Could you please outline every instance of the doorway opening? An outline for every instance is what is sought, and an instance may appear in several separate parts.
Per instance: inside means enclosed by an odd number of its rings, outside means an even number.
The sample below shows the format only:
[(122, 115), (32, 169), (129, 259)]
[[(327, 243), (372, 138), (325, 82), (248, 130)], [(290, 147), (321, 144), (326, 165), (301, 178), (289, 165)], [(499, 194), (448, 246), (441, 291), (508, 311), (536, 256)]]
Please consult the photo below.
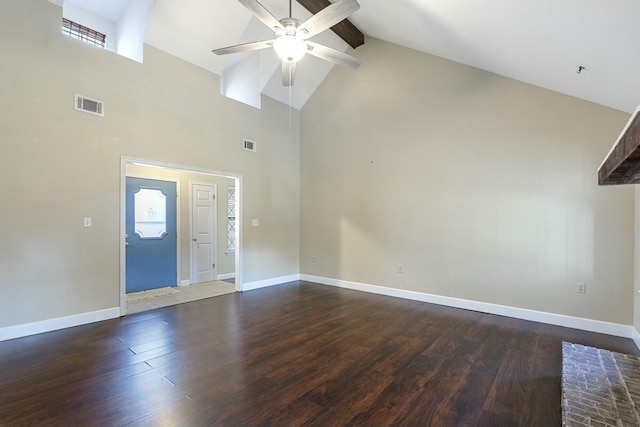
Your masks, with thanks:
[[(120, 315), (176, 304), (242, 290), (241, 205), (242, 175), (129, 157), (121, 157), (120, 278)], [(169, 250), (160, 255), (151, 252), (146, 255), (139, 255), (143, 251), (157, 247), (160, 242), (173, 243), (173, 253)], [(171, 235), (171, 209), (166, 197), (175, 198), (175, 233)], [(234, 193), (233, 220), (231, 226), (227, 194)], [(161, 269), (157, 260), (164, 256), (161, 266), (165, 267), (161, 278), (155, 277)], [(229, 242), (233, 242), (234, 248), (229, 252)], [(169, 195), (172, 185), (176, 195)], [(136, 215), (136, 200), (139, 211)]]

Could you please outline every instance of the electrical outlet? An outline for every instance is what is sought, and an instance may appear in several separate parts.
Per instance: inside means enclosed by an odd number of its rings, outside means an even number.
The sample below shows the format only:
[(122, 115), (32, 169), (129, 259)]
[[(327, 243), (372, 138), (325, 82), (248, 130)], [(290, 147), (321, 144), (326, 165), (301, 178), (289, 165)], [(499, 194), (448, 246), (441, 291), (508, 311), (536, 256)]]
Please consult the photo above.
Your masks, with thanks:
[(584, 282), (577, 282), (576, 292), (581, 294), (585, 294), (586, 292), (586, 283)]
[(257, 219), (252, 219), (252, 226), (255, 227), (259, 226), (259, 220)]
[(397, 273), (402, 273), (404, 272), (404, 268), (402, 264), (398, 264), (397, 269)]

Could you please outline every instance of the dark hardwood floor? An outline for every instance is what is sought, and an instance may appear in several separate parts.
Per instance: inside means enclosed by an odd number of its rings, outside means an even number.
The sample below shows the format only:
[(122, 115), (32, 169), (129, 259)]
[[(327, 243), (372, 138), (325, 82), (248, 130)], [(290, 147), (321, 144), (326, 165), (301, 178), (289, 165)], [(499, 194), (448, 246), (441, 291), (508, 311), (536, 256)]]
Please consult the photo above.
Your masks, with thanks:
[(238, 294), (232, 294), (136, 314), (127, 317), (0, 343), (0, 426), (299, 426), (359, 425), (364, 426), (560, 426), (561, 344), (562, 340), (639, 355), (631, 340), (480, 313), (301, 282), (294, 283)]

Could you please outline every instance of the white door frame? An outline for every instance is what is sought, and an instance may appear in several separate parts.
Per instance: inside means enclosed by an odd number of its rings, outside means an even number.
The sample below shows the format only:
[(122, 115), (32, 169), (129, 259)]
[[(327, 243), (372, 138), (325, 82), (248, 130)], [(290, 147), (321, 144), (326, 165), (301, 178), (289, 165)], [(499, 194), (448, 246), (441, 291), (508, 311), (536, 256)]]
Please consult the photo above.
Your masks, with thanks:
[(120, 169), (120, 234), (119, 238), (120, 252), (120, 316), (126, 315), (126, 247), (125, 243), (126, 223), (126, 165), (130, 164), (180, 170), (186, 172), (201, 173), (207, 175), (212, 175), (225, 177), (234, 179), (236, 191), (236, 239), (237, 245), (235, 253), (235, 290), (239, 292), (243, 291), (242, 233), (242, 184), (243, 180), (242, 175), (177, 164), (125, 156), (121, 156)]
[(198, 185), (210, 187), (214, 189), (214, 203), (213, 216), (212, 214), (214, 240), (212, 250), (211, 260), (215, 265), (216, 276), (211, 280), (217, 280), (218, 258), (218, 239), (220, 238), (218, 234), (218, 190), (218, 184), (202, 181), (193, 181), (189, 180), (189, 220), (190, 246), (190, 284), (193, 284), (193, 279), (195, 275), (194, 248), (194, 243), (192, 240), (194, 235), (193, 230), (193, 186)]

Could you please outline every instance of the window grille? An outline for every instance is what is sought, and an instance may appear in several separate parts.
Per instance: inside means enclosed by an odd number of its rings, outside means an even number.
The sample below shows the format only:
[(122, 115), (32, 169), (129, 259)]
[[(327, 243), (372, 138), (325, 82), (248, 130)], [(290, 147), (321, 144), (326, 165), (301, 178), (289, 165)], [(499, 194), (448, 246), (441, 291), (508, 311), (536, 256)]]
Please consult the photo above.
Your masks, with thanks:
[(62, 32), (64, 34), (82, 41), (89, 44), (103, 48), (106, 46), (106, 35), (105, 35), (94, 30), (64, 18), (63, 19)]
[(227, 197), (228, 207), (228, 219), (227, 248), (228, 252), (234, 252), (236, 248), (236, 198), (235, 187), (228, 187)]

